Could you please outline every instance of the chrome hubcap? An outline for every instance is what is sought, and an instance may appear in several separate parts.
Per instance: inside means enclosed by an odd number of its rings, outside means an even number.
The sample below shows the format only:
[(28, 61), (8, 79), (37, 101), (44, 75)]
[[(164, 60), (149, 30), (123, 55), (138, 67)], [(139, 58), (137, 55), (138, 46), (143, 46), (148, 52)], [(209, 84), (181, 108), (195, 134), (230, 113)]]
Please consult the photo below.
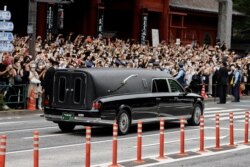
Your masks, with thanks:
[(122, 132), (126, 132), (128, 128), (129, 119), (127, 115), (128, 114), (123, 113), (122, 115), (121, 113), (119, 127), (120, 127), (120, 131)]
[(197, 106), (197, 108), (196, 106), (194, 113), (195, 111), (194, 116), (194, 120), (196, 124), (199, 124), (200, 123), (201, 109), (201, 108)]

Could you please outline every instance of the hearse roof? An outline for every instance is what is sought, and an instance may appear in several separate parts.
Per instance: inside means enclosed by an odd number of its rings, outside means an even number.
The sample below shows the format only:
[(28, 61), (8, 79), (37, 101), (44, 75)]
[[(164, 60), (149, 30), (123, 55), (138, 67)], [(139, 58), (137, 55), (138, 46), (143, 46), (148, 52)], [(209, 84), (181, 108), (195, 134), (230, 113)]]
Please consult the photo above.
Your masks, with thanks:
[[(140, 93), (151, 92), (151, 82), (153, 78), (171, 78), (173, 77), (164, 72), (155, 70), (138, 69), (116, 68), (92, 68), (88, 69), (74, 69), (73, 71), (76, 72), (82, 72), (86, 74), (91, 81), (88, 81), (88, 85), (94, 89), (97, 97), (112, 95), (117, 94), (123, 94)], [(126, 84), (122, 84), (125, 80)], [(72, 70), (68, 69), (67, 71), (72, 71)]]
[(133, 74), (137, 74), (146, 78), (148, 77), (150, 78), (154, 77), (152, 78), (160, 77), (171, 78), (171, 75), (168, 75), (168, 74), (161, 71), (153, 70), (144, 69), (140, 69), (122, 68), (85, 68), (83, 69), (79, 69), (86, 72), (92, 76), (93, 77), (103, 78), (107, 78), (107, 76), (112, 75), (117, 77), (118, 79), (120, 75), (125, 76), (123, 75), (128, 76)]

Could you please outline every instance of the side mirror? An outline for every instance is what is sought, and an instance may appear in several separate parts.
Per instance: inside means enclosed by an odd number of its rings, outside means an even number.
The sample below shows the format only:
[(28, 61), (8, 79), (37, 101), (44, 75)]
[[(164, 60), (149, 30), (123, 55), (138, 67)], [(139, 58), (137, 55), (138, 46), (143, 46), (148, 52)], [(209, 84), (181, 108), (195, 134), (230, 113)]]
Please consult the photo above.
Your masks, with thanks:
[(192, 90), (191, 89), (187, 87), (186, 89), (185, 87), (185, 90), (186, 94), (191, 93), (192, 93)]

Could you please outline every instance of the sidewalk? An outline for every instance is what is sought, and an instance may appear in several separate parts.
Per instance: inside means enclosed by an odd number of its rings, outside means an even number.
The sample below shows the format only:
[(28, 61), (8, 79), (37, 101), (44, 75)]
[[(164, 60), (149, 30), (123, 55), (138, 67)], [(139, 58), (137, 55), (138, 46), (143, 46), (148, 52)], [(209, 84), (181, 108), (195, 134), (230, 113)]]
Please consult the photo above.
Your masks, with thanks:
[[(43, 114), (43, 110), (38, 110), (30, 111), (26, 109), (21, 110), (19, 109), (11, 109), (9, 110), (4, 110), (0, 111), (0, 117), (4, 117), (16, 115), (24, 115), (39, 114)], [(219, 100), (218, 96), (217, 98), (212, 97), (207, 99), (206, 98), (205, 102), (213, 102), (217, 103)], [(242, 95), (241, 100), (249, 100), (250, 98), (250, 96), (243, 96)], [(227, 98), (227, 102), (231, 102), (233, 99), (233, 97), (229, 96)], [(249, 106), (250, 108), (250, 105)]]

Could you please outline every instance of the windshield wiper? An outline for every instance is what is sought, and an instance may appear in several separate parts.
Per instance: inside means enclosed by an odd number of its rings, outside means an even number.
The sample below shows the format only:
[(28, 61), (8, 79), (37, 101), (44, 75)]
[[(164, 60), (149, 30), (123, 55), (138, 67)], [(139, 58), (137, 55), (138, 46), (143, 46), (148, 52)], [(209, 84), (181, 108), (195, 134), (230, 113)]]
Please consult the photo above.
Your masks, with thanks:
[(127, 81), (133, 77), (137, 77), (139, 75), (137, 74), (133, 74), (129, 76), (122, 81), (120, 86), (117, 88), (113, 90), (108, 90), (109, 93), (115, 92), (116, 91), (123, 87), (127, 82)]

